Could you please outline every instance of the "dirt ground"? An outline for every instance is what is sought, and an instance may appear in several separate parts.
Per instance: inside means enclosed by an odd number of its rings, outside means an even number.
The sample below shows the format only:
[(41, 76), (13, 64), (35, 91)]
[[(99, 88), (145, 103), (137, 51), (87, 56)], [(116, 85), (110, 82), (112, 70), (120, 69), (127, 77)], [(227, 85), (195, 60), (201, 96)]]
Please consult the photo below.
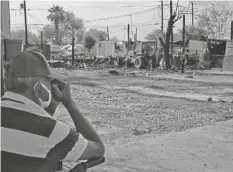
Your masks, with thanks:
[[(81, 70), (69, 71), (62, 69), (55, 69), (60, 73), (67, 75), (71, 84), (73, 98), (76, 100), (78, 106), (83, 114), (89, 119), (100, 134), (106, 145), (106, 163), (98, 167), (93, 168), (91, 171), (113, 172), (126, 171), (124, 172), (143, 171), (170, 171), (196, 171), (198, 168), (191, 170), (181, 168), (180, 164), (176, 164), (176, 167), (168, 164), (158, 164), (159, 157), (153, 159), (149, 158), (156, 155), (154, 150), (157, 143), (151, 144), (156, 141), (147, 141), (156, 137), (158, 141), (163, 137), (167, 137), (169, 134), (179, 132), (186, 132), (192, 129), (211, 125), (221, 121), (227, 121), (233, 119), (233, 112), (232, 103), (222, 102), (223, 101), (216, 102), (204, 100), (207, 97), (215, 96), (224, 97), (233, 100), (233, 86), (232, 82), (227, 82), (233, 79), (231, 76), (225, 77), (226, 82), (222, 84), (217, 82), (204, 82), (189, 80), (174, 80), (167, 78), (160, 78), (152, 77), (157, 73), (148, 73), (144, 71), (121, 71), (109, 73), (109, 69), (101, 70)], [(72, 121), (62, 105), (57, 111), (56, 117), (60, 120), (72, 126)], [(176, 152), (173, 144), (167, 153)], [(219, 171), (219, 167), (209, 169), (209, 171)], [(177, 163), (186, 163), (183, 156), (183, 160), (177, 161)], [(202, 101), (198, 97), (205, 97)], [(183, 95), (179, 97), (172, 95)]]

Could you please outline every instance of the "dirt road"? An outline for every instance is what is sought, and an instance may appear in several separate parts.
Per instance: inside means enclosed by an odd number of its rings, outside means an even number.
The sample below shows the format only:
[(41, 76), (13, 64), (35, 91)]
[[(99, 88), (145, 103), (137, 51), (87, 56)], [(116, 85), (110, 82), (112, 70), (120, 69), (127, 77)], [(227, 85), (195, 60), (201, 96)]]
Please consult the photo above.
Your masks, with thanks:
[[(200, 101), (191, 100), (188, 98), (173, 98), (171, 92), (178, 94), (184, 94), (206, 96), (217, 95), (223, 97), (233, 98), (233, 90), (232, 83), (226, 84), (173, 80), (149, 77), (146, 77), (144, 72), (130, 73), (118, 73), (110, 74), (108, 70), (94, 71), (79, 70), (75, 71), (68, 71), (60, 70), (60, 73), (68, 75), (71, 83), (72, 94), (79, 108), (92, 123), (99, 132), (105, 143), (107, 151), (106, 155), (107, 161), (103, 166), (96, 167), (97, 171), (112, 171), (116, 172), (123, 171), (127, 172), (136, 171), (175, 171), (183, 168), (175, 168), (174, 165), (158, 164), (159, 158), (153, 159), (148, 159), (150, 156), (155, 158), (156, 152), (156, 142), (153, 148), (153, 144), (147, 145), (150, 139), (156, 138), (161, 141), (161, 137), (165, 137), (170, 133), (187, 131), (194, 128), (210, 125), (220, 121), (226, 121), (233, 118), (233, 110), (232, 103)], [(58, 111), (57, 118), (71, 125), (73, 125), (65, 109), (61, 106)], [(165, 92), (169, 94), (168, 96), (160, 96), (143, 91), (145, 88), (157, 92)], [(174, 145), (169, 147), (174, 150)], [(181, 159), (176, 163), (182, 163)], [(127, 166), (126, 162), (131, 165)], [(135, 164), (134, 168), (131, 164)], [(160, 161), (163, 163), (167, 161)]]

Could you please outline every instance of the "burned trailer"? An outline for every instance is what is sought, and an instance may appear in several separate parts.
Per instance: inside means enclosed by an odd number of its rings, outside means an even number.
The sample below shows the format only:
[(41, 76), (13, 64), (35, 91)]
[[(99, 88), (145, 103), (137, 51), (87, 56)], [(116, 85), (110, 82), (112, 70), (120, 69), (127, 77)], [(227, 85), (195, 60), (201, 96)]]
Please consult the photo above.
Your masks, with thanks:
[(93, 48), (91, 52), (94, 56), (94, 63), (93, 61), (92, 65), (103, 63), (109, 64), (113, 64), (118, 67), (123, 66), (124, 60), (128, 52), (124, 41), (98, 41), (94, 47)]
[(210, 63), (210, 67), (212, 68), (213, 67), (222, 67), (223, 65), (223, 60), (225, 55), (226, 45), (227, 40), (226, 42), (226, 40), (214, 39), (207, 39), (208, 46), (209, 52), (209, 59), (208, 59)]

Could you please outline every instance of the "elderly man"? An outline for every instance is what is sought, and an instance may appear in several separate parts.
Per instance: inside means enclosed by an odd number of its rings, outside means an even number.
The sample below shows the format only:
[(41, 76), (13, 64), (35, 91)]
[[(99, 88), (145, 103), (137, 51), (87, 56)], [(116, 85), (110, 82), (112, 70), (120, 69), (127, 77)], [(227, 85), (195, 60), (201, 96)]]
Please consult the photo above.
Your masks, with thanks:
[[(69, 164), (69, 169), (72, 163), (77, 163), (81, 160), (85, 160), (97, 158), (103, 156), (105, 150), (104, 145), (99, 136), (87, 119), (81, 114), (71, 96), (69, 84), (63, 81), (62, 76), (52, 73), (44, 56), (39, 53), (31, 51), (23, 51), (14, 57), (5, 67), (5, 87), (6, 91), (2, 99), (1, 104), (2, 120), (1, 124), (2, 144), (1, 154), (2, 158), (2, 172), (51, 172), (56, 171), (60, 163)], [(68, 126), (52, 117), (60, 101), (69, 113), (76, 127), (76, 132)]]

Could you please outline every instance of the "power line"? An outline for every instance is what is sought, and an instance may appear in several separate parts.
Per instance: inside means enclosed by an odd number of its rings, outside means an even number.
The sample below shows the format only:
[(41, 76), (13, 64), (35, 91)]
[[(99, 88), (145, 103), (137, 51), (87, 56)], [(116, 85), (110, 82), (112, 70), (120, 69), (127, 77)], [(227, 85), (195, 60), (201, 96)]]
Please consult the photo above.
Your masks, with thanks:
[(141, 7), (139, 8), (146, 7), (159, 7), (159, 5), (128, 5), (124, 6), (118, 9), (120, 10), (124, 8), (128, 8)]
[[(29, 25), (48, 25), (46, 24), (26, 24)], [(10, 24), (13, 25), (24, 25), (22, 24)]]
[(86, 22), (92, 22), (96, 21), (107, 20), (112, 19), (125, 17), (139, 14), (151, 11), (157, 8), (158, 7), (154, 7), (154, 8), (149, 9), (137, 12), (129, 14), (128, 14), (117, 16), (110, 17), (106, 18), (102, 18), (93, 20), (85, 21)]
[[(39, 21), (38, 18), (37, 18), (32, 15), (28, 13), (27, 13), (29, 16), (37, 20), (38, 21)], [(42, 25), (41, 23), (40, 25)]]
[(142, 25), (138, 27), (138, 28), (146, 26), (155, 25), (161, 24), (159, 23), (154, 23), (152, 24)]
[(126, 8), (137, 7), (147, 7), (156, 6), (160, 6), (158, 5), (125, 5), (127, 6), (123, 6), (122, 8)]
[[(128, 24), (122, 24), (120, 25), (114, 25), (100, 26), (95, 25), (87, 26), (85, 27), (89, 27), (92, 28), (90, 27), (95, 28), (104, 28), (105, 29), (107, 27), (119, 28), (120, 27), (124, 27)], [(145, 25), (150, 24), (154, 25), (151, 23), (155, 21), (150, 21), (146, 23), (136, 23), (132, 25), (135, 26), (135, 27)], [(31, 23), (26, 25), (35, 25), (33, 26), (39, 25), (43, 25), (41, 26), (45, 25), (49, 25), (50, 24), (36, 23)], [(17, 23), (19, 24), (10, 24), (13, 25), (23, 25), (23, 23), (21, 24)], [(64, 24), (59, 24), (62, 25)]]
[(118, 30), (114, 32), (111, 32), (113, 33), (111, 34), (116, 33), (127, 29), (125, 27), (124, 29)]
[[(47, 11), (47, 9), (27, 9), (27, 11), (39, 11), (37, 10), (41, 11), (39, 10), (43, 11)], [(12, 11), (21, 11), (23, 9), (9, 9)]]
[[(116, 28), (120, 27), (124, 27), (128, 24), (120, 24), (118, 25), (108, 25), (108, 27)], [(144, 24), (148, 24), (154, 22), (154, 20), (152, 20), (146, 23), (134, 23), (133, 26), (136, 26)], [(85, 27), (89, 27), (102, 28), (106, 28), (106, 26), (102, 26), (98, 25), (100, 26), (96, 25), (92, 25), (88, 26)]]
[(18, 14), (10, 17), (12, 18), (22, 15), (24, 13), (22, 13)]

